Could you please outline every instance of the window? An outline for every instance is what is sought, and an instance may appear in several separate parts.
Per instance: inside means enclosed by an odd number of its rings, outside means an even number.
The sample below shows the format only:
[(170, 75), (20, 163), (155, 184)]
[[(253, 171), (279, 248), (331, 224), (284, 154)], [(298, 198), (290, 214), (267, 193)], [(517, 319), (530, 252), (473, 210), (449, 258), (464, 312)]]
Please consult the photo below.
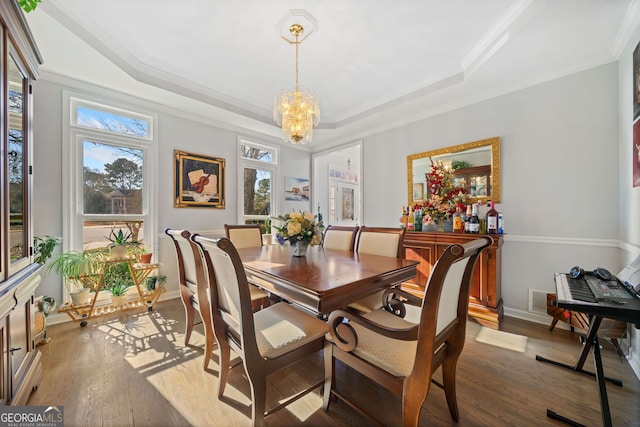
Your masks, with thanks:
[(240, 139), (239, 144), (239, 165), (238, 169), (239, 195), (239, 222), (243, 224), (263, 222), (268, 217), (274, 214), (275, 210), (274, 184), (277, 180), (277, 149), (272, 147)]
[(29, 81), (23, 65), (13, 46), (9, 43), (8, 47), (6, 92), (0, 88), (0, 93), (4, 94), (4, 103), (7, 107), (5, 119), (8, 124), (6, 131), (6, 140), (3, 136), (0, 151), (6, 154), (6, 169), (0, 166), (0, 171), (5, 171), (0, 182), (0, 194), (4, 194), (4, 203), (8, 205), (8, 210), (2, 210), (0, 236), (9, 236), (2, 240), (2, 246), (0, 252), (7, 255), (2, 257), (0, 264), (0, 282), (30, 264), (30, 212), (31, 166), (30, 162), (31, 158), (28, 127), (29, 119), (28, 115), (29, 109), (28, 104), (31, 99), (29, 91)]
[(132, 240), (141, 242), (152, 251), (154, 246), (154, 214), (151, 201), (153, 190), (152, 167), (155, 156), (155, 146), (153, 138), (154, 117), (108, 105), (68, 96), (69, 108), (69, 153), (63, 157), (70, 163), (62, 167), (69, 172), (65, 206), (68, 225), (65, 230), (65, 241), (69, 242), (64, 250), (85, 250), (107, 246), (109, 242), (107, 238), (112, 229), (120, 229), (132, 235)]

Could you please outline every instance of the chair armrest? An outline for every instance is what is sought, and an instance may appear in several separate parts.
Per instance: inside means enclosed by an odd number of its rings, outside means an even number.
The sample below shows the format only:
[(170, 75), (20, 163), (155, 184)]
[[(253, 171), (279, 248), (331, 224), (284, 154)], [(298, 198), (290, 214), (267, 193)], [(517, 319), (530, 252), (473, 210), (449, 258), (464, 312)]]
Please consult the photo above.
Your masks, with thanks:
[(385, 310), (399, 317), (404, 318), (406, 315), (406, 309), (404, 304), (420, 307), (422, 306), (422, 299), (398, 288), (389, 288), (384, 293), (382, 299), (382, 303)]
[(357, 334), (351, 324), (354, 323), (373, 332), (389, 338), (406, 341), (417, 340), (418, 330), (419, 325), (417, 324), (407, 328), (394, 328), (381, 324), (372, 321), (359, 315), (355, 310), (335, 310), (329, 314), (328, 321), (329, 331), (334, 342), (339, 348), (345, 351), (352, 351), (357, 345)]

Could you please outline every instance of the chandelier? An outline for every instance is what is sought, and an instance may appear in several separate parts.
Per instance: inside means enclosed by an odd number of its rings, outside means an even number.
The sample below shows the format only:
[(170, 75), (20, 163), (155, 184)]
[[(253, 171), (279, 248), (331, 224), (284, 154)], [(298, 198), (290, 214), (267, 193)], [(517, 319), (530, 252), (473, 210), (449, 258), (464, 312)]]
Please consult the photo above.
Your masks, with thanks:
[(295, 45), (296, 51), (295, 88), (293, 92), (284, 90), (283, 93), (276, 97), (274, 105), (274, 119), (277, 124), (282, 127), (282, 136), (284, 141), (293, 144), (305, 144), (312, 140), (313, 132), (313, 127), (318, 125), (320, 115), (317, 96), (300, 89), (298, 79), (298, 68), (299, 38), (304, 32), (304, 28), (299, 24), (292, 24), (289, 29), (290, 33), (295, 37), (295, 41), (284, 40)]

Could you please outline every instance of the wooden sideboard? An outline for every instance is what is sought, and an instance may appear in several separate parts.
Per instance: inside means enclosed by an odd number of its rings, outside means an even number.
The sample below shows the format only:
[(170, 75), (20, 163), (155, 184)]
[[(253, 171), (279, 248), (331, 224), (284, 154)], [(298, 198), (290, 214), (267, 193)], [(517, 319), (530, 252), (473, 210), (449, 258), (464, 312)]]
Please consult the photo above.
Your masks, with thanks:
[[(482, 325), (498, 330), (503, 316), (503, 302), (501, 296), (501, 249), (503, 242), (503, 235), (489, 235), (494, 239), (494, 243), (483, 252), (477, 262), (475, 269), (470, 292), (469, 315)], [(417, 277), (401, 286), (406, 290), (422, 297), (429, 276), (432, 268), (439, 257), (448, 246), (456, 243), (461, 244), (479, 237), (473, 234), (461, 234), (442, 232), (405, 232), (403, 245), (404, 251), (404, 258), (419, 261)]]

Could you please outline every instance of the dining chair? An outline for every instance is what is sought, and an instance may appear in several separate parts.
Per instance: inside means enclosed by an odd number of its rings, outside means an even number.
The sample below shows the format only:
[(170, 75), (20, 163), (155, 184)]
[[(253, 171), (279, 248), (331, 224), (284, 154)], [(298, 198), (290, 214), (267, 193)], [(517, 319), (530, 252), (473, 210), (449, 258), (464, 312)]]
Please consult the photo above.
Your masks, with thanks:
[(226, 236), (232, 242), (237, 249), (249, 247), (258, 247), (263, 245), (262, 236), (262, 232), (259, 224), (238, 224), (234, 225), (226, 224), (224, 225)]
[[(259, 247), (263, 245), (262, 236), (262, 232), (259, 224), (242, 224), (234, 225), (224, 224), (226, 236), (234, 245), (238, 249), (252, 247)], [(256, 311), (269, 305), (269, 294), (257, 286), (253, 285), (250, 288), (253, 310)]]
[[(405, 228), (370, 227), (362, 226), (358, 234), (358, 239), (356, 249), (357, 253), (369, 254), (376, 255), (399, 258), (401, 257)], [(382, 308), (382, 297), (385, 291), (382, 290), (349, 304), (349, 307), (357, 310), (361, 312), (367, 312)]]
[(354, 251), (356, 238), (359, 228), (358, 226), (340, 226), (328, 225), (323, 236), (322, 247), (326, 249), (332, 249), (348, 251)]
[(191, 233), (186, 230), (176, 230), (168, 228), (164, 231), (173, 241), (177, 256), (179, 289), (186, 316), (185, 340), (184, 345), (188, 345), (195, 323), (195, 312), (198, 312), (204, 327), (205, 340), (204, 369), (206, 370), (211, 359), (215, 342), (209, 294), (209, 286), (204, 272), (196, 269), (196, 259), (191, 244)]
[[(436, 263), (426, 285), (426, 295), (422, 299), (396, 288), (389, 288), (385, 294), (386, 300), (394, 313), (382, 308), (362, 315), (352, 310), (337, 310), (329, 314), (330, 339), (333, 343), (331, 358), (325, 357), (326, 370), (332, 372), (337, 359), (400, 396), (402, 400), (402, 426), (418, 426), (420, 411), (429, 391), (433, 373), (442, 366), (443, 384), (434, 383), (444, 389), (450, 415), (456, 423), (459, 419), (455, 387), (457, 361), (464, 347), (471, 280), (476, 262), (481, 251), (492, 244), (492, 238), (487, 235), (463, 244), (453, 244), (446, 249)], [(355, 403), (335, 390), (335, 377), (330, 382), (333, 388), (325, 388), (323, 399), (327, 406), (332, 394), (369, 418), (374, 419)], [(413, 323), (402, 317), (405, 305), (419, 307), (419, 323)]]
[(230, 363), (230, 353), (232, 349), (241, 359), (251, 387), (252, 415), (252, 426), (264, 426), (264, 418), (324, 384), (329, 384), (332, 377), (331, 373), (325, 373), (322, 380), (272, 408), (266, 409), (267, 379), (268, 375), (280, 371), (280, 375), (287, 375), (286, 368), (323, 349), (325, 357), (331, 357), (331, 344), (324, 339), (329, 329), (325, 322), (284, 302), (279, 302), (254, 313), (251, 309), (249, 286), (242, 262), (232, 242), (227, 238), (215, 239), (196, 235), (191, 238), (198, 245), (201, 258), (209, 278), (214, 328), (218, 342), (220, 366), (217, 395), (222, 398), (228, 380), (229, 372), (233, 367)]

